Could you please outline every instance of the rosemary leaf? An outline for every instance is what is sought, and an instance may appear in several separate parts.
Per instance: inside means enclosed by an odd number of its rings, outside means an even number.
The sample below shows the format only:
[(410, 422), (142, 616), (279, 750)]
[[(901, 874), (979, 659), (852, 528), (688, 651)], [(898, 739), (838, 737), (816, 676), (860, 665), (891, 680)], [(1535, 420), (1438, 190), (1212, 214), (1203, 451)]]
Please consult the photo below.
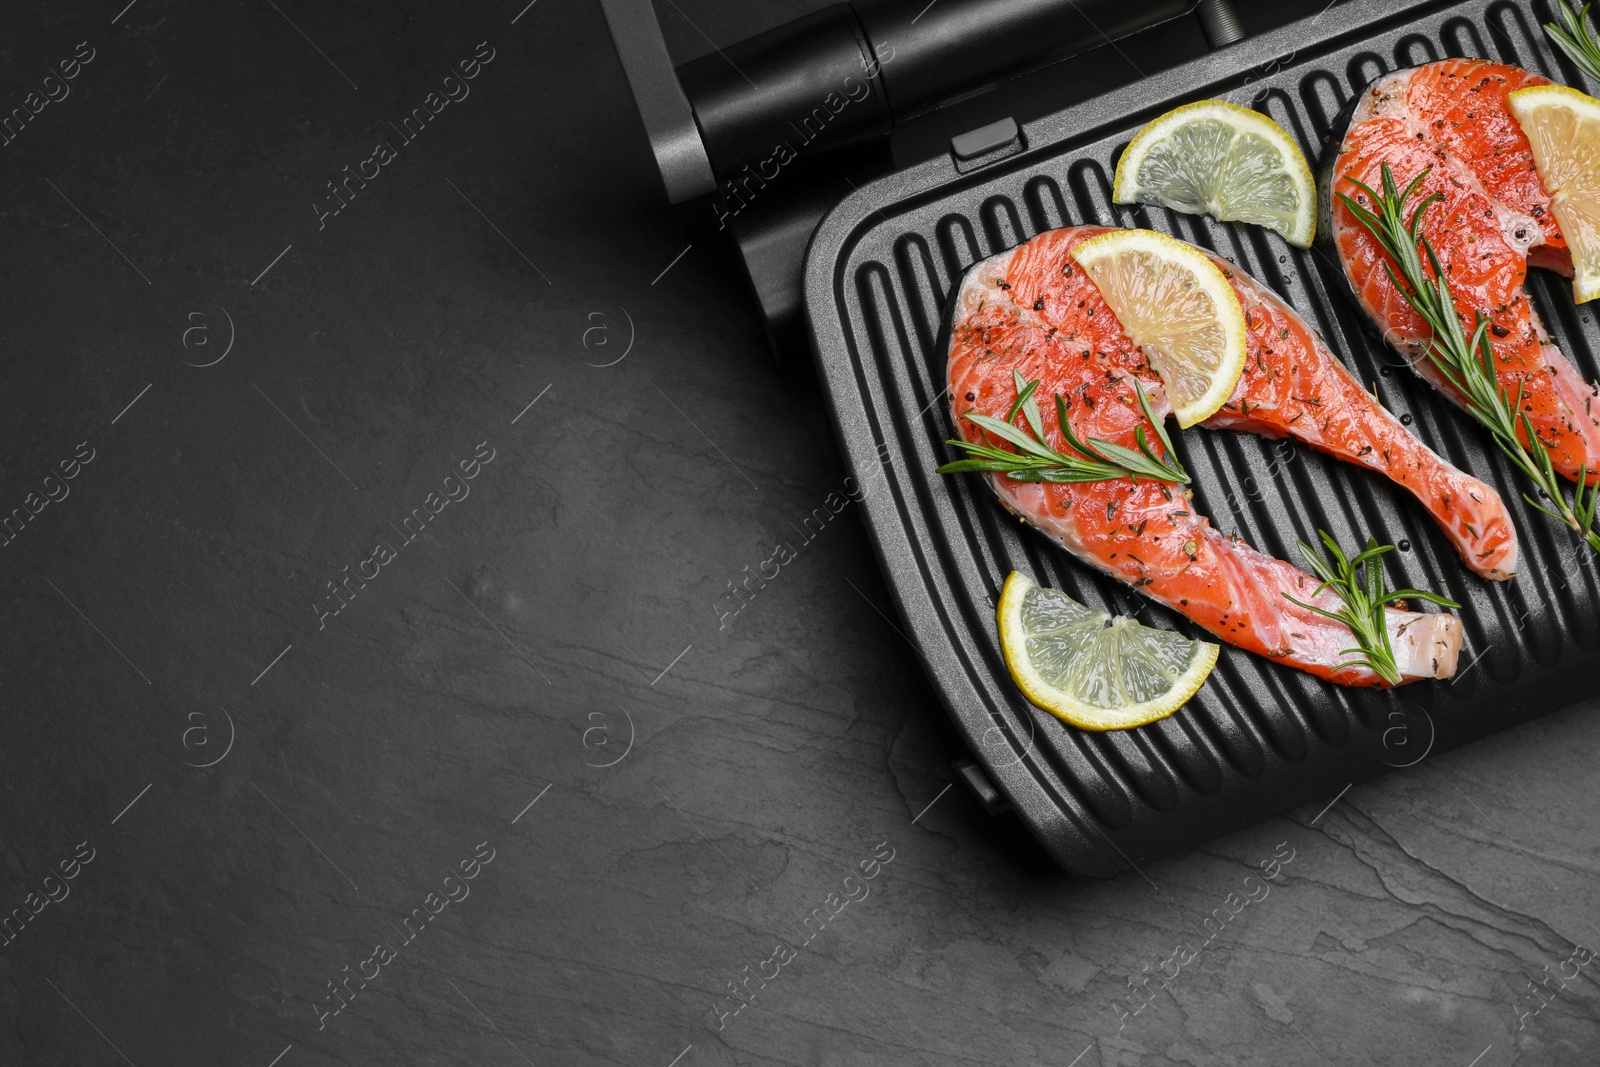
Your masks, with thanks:
[[(1156, 456), (1140, 427), (1135, 431), (1138, 451), (1095, 437), (1084, 443), (1073, 432), (1062, 395), (1054, 396), (1059, 428), (1075, 455), (1059, 452), (1045, 442), (1042, 420), (1035, 395), (1040, 381), (1025, 381), (1020, 372), (1012, 371), (1017, 394), (1004, 420), (970, 411), (962, 416), (990, 435), (1013, 445), (1019, 451), (1013, 452), (988, 443), (951, 439), (946, 443), (967, 451), (968, 458), (946, 463), (937, 468), (938, 473), (988, 472), (1005, 474), (1017, 481), (1061, 483), (1080, 483), (1143, 478), (1162, 483), (1188, 483), (1190, 479), (1159, 420), (1155, 418), (1142, 388), (1134, 382), (1140, 406), (1169, 454), (1165, 458)], [(1019, 413), (1025, 418), (1027, 431), (1013, 424)]]
[(1346, 666), (1364, 665), (1391, 685), (1399, 684), (1402, 680), (1388, 635), (1386, 614), (1388, 606), (1398, 601), (1420, 600), (1448, 608), (1460, 608), (1460, 604), (1433, 593), (1412, 589), (1387, 591), (1381, 556), (1394, 550), (1394, 545), (1381, 545), (1375, 538), (1369, 537), (1364, 550), (1348, 559), (1331, 535), (1319, 529), (1320, 538), (1332, 558), (1331, 562), (1306, 543), (1297, 542), (1307, 566), (1321, 583), (1313, 593), (1313, 598), (1329, 588), (1343, 601), (1339, 611), (1329, 611), (1283, 593), (1284, 598), (1305, 609), (1345, 625), (1352, 631), (1358, 647), (1341, 651), (1341, 656), (1353, 658)]
[(1038, 382), (1025, 382), (1020, 372), (1013, 370), (1013, 379), (1017, 391), (1017, 395), (1006, 417), (1007, 422), (1013, 422), (1022, 406), (1032, 395), (1037, 388)]
[(1586, 3), (1578, 8), (1575, 3), (1558, 2), (1555, 7), (1563, 25), (1558, 27), (1555, 23), (1546, 23), (1543, 28), (1550, 40), (1560, 48), (1585, 75), (1595, 82), (1600, 82), (1600, 45), (1593, 30), (1588, 26), (1590, 5)]

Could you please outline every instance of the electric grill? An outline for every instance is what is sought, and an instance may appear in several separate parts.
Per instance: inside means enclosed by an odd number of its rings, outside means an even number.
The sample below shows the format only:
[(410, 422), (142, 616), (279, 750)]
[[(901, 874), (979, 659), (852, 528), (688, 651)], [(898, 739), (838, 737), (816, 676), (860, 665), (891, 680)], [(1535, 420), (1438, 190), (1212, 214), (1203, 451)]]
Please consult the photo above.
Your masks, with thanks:
[[(856, 471), (874, 470), (888, 456), (887, 490), (865, 500), (863, 514), (890, 588), (937, 692), (974, 753), (962, 775), (993, 811), (1011, 806), (1065, 869), (1102, 878), (1304, 804), (1600, 692), (1600, 586), (1592, 553), (1522, 501), (1522, 483), (1484, 434), (1393, 355), (1350, 300), (1330, 249), (1296, 250), (1264, 230), (1109, 201), (1116, 158), (1142, 123), (1189, 100), (1221, 96), (1272, 115), (1316, 161), (1355, 94), (1384, 72), (1452, 56), (1502, 60), (1582, 88), (1583, 80), (1542, 38), (1548, 0), (1397, 4), (1392, 0), (1353, 0), (1241, 40), (1243, 23), (1222, 4), (1201, 11), (1148, 5), (936, 1), (919, 19), (956, 7), (932, 39), (940, 67), (959, 64), (959, 27), (979, 35), (979, 11), (1031, 10), (1039, 20), (1016, 38), (984, 37), (986, 46), (1014, 45), (1019, 70), (1092, 46), (1088, 37), (1040, 39), (1052, 24), (1042, 9), (1076, 7), (1120, 42), (1131, 64), (1141, 36), (1180, 24), (1208, 46), (1167, 69), (1019, 124), (1007, 113), (951, 139), (939, 155), (858, 183), (810, 226), (821, 184), (795, 182), (794, 204), (768, 198), (787, 226), (734, 232), (775, 339), (782, 345), (784, 300), (801, 307), (844, 455)], [(1132, 731), (1084, 733), (1031, 706), (1012, 685), (998, 648), (993, 606), (1006, 573), (1017, 568), (1091, 606), (1199, 635), (1188, 621), (1081, 565), (1002, 511), (976, 477), (936, 476), (954, 431), (944, 390), (945, 302), (969, 264), (1066, 224), (1144, 225), (1219, 252), (1277, 291), (1433, 450), (1496, 487), (1513, 511), (1522, 547), (1518, 578), (1490, 584), (1468, 574), (1426, 514), (1387, 482), (1294, 445), (1226, 432), (1186, 431), (1178, 440), (1200, 507), (1219, 528), (1285, 560), (1322, 527), (1348, 546), (1373, 535), (1403, 549), (1386, 557), (1392, 584), (1437, 590), (1461, 602), (1466, 637), (1456, 678), (1381, 691), (1340, 688), (1225, 645), (1211, 680), (1173, 717)], [(687, 200), (725, 186), (738, 153), (715, 149), (704, 158), (677, 149), (704, 131), (700, 113), (738, 108), (707, 88), (710, 57), (685, 66), (678, 141), (656, 149), (668, 187)], [(1565, 280), (1534, 271), (1528, 288), (1555, 341), (1592, 381), (1600, 333), (1591, 314), (1574, 308)], [(793, 91), (769, 118), (841, 73), (843, 44), (820, 82), (805, 81), (813, 69), (776, 34), (748, 57), (767, 58)], [(966, 104), (931, 105), (895, 79), (918, 76), (909, 32), (880, 72), (891, 133), (904, 100), (950, 115)], [(795, 247), (797, 229), (808, 241), (801, 289), (785, 291), (761, 251)], [(870, 57), (877, 4), (816, 17), (843, 20)], [(847, 172), (876, 137), (853, 127), (837, 166)], [(721, 88), (758, 112), (762, 78), (750, 70), (746, 94)], [(951, 73), (934, 96), (975, 92)], [(992, 82), (999, 68), (984, 55), (977, 81)], [(604, 0), (616, 33), (618, 0)]]

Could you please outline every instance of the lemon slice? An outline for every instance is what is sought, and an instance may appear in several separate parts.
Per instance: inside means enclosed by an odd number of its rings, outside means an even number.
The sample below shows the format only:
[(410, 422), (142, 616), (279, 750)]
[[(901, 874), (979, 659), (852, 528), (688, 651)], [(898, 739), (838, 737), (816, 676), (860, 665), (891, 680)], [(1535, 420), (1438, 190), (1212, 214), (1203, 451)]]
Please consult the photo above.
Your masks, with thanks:
[(1162, 380), (1180, 427), (1190, 427), (1215, 413), (1229, 399), (1247, 361), (1247, 332), (1243, 309), (1234, 290), (1215, 263), (1197, 248), (1150, 230), (1116, 230), (1083, 242), (1070, 253), (1086, 270), (1126, 332), (1142, 350)]
[(1510, 110), (1529, 139), (1539, 177), (1552, 198), (1552, 205), (1559, 227), (1571, 250), (1574, 267), (1573, 291), (1577, 302), (1586, 302), (1600, 296), (1600, 101), (1565, 86), (1551, 85), (1518, 89), (1507, 96)]
[(1312, 245), (1316, 223), (1315, 183), (1309, 166), (1297, 143), (1280, 125), (1261, 113), (1222, 100), (1203, 100), (1169, 111), (1142, 128), (1121, 156), (1115, 172), (1113, 199), (1118, 203), (1147, 203), (1186, 213), (1209, 215), (1221, 221), (1241, 221), (1261, 225), (1280, 233), (1292, 244), (1306, 249)]
[(1016, 571), (1005, 582), (997, 613), (1002, 652), (1014, 681), (1032, 703), (1075, 726), (1096, 731), (1127, 729), (1168, 717), (1192, 697), (1211, 673), (1220, 652), (1218, 644), (1190, 640), (1175, 632), (1145, 626), (1132, 619), (1091, 610), (1057, 590), (1040, 586)]

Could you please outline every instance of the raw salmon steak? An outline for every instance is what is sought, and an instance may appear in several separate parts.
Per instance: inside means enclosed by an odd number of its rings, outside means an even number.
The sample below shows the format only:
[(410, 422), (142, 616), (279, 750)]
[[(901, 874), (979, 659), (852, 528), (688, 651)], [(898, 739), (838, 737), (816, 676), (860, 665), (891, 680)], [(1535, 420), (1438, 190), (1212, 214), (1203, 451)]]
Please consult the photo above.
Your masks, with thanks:
[[(1291, 603), (1284, 595), (1336, 612), (1341, 602), (1330, 590), (1313, 597), (1317, 578), (1214, 529), (1182, 486), (1129, 478), (1078, 484), (1015, 481), (1003, 474), (984, 475), (1004, 505), (1084, 562), (1183, 614), (1224, 641), (1340, 684), (1383, 687), (1383, 679), (1345, 653), (1357, 644), (1348, 627)], [(969, 269), (954, 300), (948, 366), (952, 418), (963, 440), (984, 440), (967, 411), (1004, 420), (1016, 395), (1013, 372), (1037, 381), (1046, 444), (1070, 453), (1051, 398), (1060, 393), (1074, 434), (1134, 448), (1139, 427), (1157, 456), (1163, 450), (1138, 403), (1132, 383), (1138, 380), (1158, 418), (1170, 412), (1161, 381), (1070, 253), (1078, 243), (1107, 231), (1097, 226), (1052, 230)], [(1389, 476), (1419, 497), (1481, 574), (1508, 577), (1515, 565), (1516, 545), (1504, 507), (1493, 490), (1445, 464), (1368, 396), (1290, 308), (1230, 264), (1220, 260), (1242, 302), (1250, 331), (1250, 361), (1227, 406), (1204, 425), (1292, 438)], [(1388, 633), (1403, 681), (1451, 677), (1455, 671), (1461, 638), (1461, 623), (1452, 615), (1388, 609)]]
[[(1549, 82), (1520, 68), (1478, 60), (1448, 60), (1390, 74), (1370, 85), (1359, 98), (1325, 184), (1324, 194), (1345, 193), (1364, 206), (1371, 206), (1352, 178), (1381, 191), (1381, 166), (1387, 162), (1400, 189), (1427, 169), (1427, 175), (1407, 205), (1407, 212), (1435, 193), (1441, 198), (1427, 210), (1422, 230), (1438, 253), (1469, 336), (1478, 310), (1488, 316), (1497, 379), (1511, 397), (1522, 391), (1522, 405), (1557, 471), (1574, 481), (1585, 468), (1590, 482), (1600, 474), (1600, 390), (1585, 381), (1550, 339), (1524, 288), (1529, 263), (1571, 276), (1571, 258), (1535, 166), (1529, 142), (1505, 102), (1510, 91)], [(1459, 406), (1461, 399), (1422, 352), (1431, 330), (1405, 301), (1386, 271), (1387, 255), (1342, 202), (1332, 199), (1329, 231), (1352, 291), (1384, 336), (1422, 374)]]

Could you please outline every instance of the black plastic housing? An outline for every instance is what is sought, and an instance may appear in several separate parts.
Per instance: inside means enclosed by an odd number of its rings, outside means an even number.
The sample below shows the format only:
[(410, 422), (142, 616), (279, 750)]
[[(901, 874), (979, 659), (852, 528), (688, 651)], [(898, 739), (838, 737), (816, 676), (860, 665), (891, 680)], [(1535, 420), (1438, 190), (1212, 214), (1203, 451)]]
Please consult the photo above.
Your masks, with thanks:
[(679, 66), (678, 77), (693, 109), (714, 171), (721, 182), (739, 181), (743, 171), (772, 157), (775, 144), (784, 142), (811, 155), (870, 147), (887, 138), (893, 125), (1179, 15), (1194, 7), (1195, 0), (935, 0), (859, 0), (826, 8)]
[(832, 151), (880, 145), (889, 134), (891, 115), (872, 52), (849, 5), (840, 3), (679, 66), (678, 77), (693, 109), (714, 171), (723, 185), (739, 182), (747, 167), (759, 172), (780, 143), (814, 158)]
[(1004, 80), (1016, 78), (1181, 15), (1195, 6), (1195, 0), (942, 0), (930, 7), (903, 0), (855, 0), (853, 7), (866, 38), (882, 51), (893, 47), (894, 60), (884, 65), (883, 76), (894, 122), (902, 122)]

